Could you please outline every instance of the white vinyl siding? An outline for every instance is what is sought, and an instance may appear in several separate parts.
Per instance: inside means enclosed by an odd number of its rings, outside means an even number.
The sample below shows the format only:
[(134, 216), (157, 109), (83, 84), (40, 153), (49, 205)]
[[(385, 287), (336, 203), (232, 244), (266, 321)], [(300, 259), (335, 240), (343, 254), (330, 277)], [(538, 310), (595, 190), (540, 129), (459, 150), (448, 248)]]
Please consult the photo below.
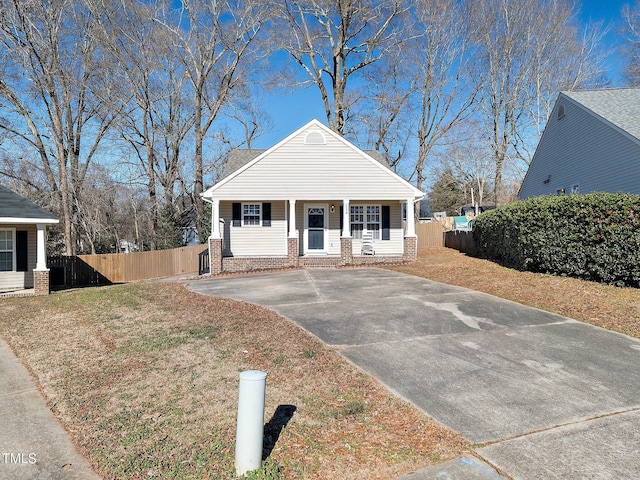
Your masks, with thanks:
[(325, 134), (327, 144), (305, 144), (305, 138), (318, 127), (311, 126), (303, 130), (258, 161), (214, 189), (211, 193), (213, 198), (224, 200), (247, 201), (247, 191), (255, 198), (286, 200), (293, 198), (297, 200), (304, 198), (322, 202), (337, 199), (348, 198), (352, 200), (379, 199), (404, 200), (415, 197), (415, 189), (401, 179), (390, 170), (369, 157), (361, 151), (346, 144), (330, 135)]
[[(232, 202), (220, 202), (220, 217), (224, 222), (221, 232), (223, 239), (223, 255), (240, 257), (263, 256), (287, 256), (287, 223), (285, 213), (287, 207), (283, 201), (271, 202), (271, 226), (244, 225), (239, 227), (234, 227), (232, 220)], [(256, 202), (248, 201), (244, 204), (261, 205), (265, 202)]]
[(8, 225), (0, 225), (0, 229), (24, 230), (27, 231), (28, 243), (28, 263), (26, 272), (0, 272), (0, 292), (28, 288), (33, 288), (33, 270), (36, 266), (37, 244), (37, 230), (35, 225), (23, 224), (12, 224)]
[(635, 141), (630, 137), (572, 101), (561, 97), (565, 115), (559, 121), (557, 113), (552, 113), (519, 193), (521, 199), (542, 195), (552, 195), (564, 189), (566, 193), (572, 192), (572, 187), (579, 183), (579, 190), (581, 194), (598, 191), (613, 192), (624, 192), (640, 194), (640, 141)]

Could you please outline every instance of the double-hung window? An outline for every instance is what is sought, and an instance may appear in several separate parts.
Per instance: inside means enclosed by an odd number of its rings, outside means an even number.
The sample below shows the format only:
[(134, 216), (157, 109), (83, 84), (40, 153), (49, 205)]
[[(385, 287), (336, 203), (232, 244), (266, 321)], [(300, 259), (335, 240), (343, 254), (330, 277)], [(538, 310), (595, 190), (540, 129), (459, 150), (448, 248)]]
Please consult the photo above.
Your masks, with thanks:
[(372, 233), (374, 239), (380, 239), (381, 223), (381, 205), (352, 205), (350, 215), (351, 229), (352, 235), (354, 239), (362, 239), (362, 232), (366, 230)]
[(242, 214), (242, 226), (261, 226), (261, 204), (252, 204), (246, 203), (241, 206), (243, 207)]
[(0, 230), (0, 271), (14, 271), (15, 249), (14, 230)]

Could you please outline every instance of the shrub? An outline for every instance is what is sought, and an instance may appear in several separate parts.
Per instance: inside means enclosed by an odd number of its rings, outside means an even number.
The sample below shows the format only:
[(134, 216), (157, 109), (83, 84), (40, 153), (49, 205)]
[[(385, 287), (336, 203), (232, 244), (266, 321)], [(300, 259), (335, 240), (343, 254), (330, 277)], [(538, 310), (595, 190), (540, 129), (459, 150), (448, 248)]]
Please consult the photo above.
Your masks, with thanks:
[(475, 220), (473, 233), (478, 255), (518, 269), (580, 278), (617, 285), (640, 286), (640, 195), (623, 194), (594, 193), (583, 195), (537, 197), (517, 202), (481, 215)]

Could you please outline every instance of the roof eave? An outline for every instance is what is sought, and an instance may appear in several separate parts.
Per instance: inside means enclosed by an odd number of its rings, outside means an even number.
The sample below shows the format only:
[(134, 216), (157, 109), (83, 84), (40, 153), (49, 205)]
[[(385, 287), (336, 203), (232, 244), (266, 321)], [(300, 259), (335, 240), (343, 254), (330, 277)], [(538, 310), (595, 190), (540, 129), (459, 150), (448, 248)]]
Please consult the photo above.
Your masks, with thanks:
[(35, 218), (13, 217), (0, 217), (0, 224), (58, 224), (60, 220), (51, 218)]

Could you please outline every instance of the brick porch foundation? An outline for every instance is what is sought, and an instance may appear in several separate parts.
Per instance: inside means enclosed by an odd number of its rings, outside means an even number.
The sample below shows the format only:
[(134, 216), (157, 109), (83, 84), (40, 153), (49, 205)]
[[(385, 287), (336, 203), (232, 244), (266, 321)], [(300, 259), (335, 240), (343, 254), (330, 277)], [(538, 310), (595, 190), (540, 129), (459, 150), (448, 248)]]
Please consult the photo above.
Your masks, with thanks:
[(210, 269), (210, 275), (217, 275), (223, 271), (222, 239), (217, 239), (209, 238)]
[(34, 270), (33, 274), (34, 286), (34, 295), (50, 295), (50, 270)]
[(417, 236), (409, 236), (404, 238), (404, 261), (413, 262), (417, 260), (417, 248), (418, 240)]
[(298, 238), (287, 238), (287, 255), (278, 256), (250, 257), (222, 257), (222, 239), (209, 239), (209, 244), (211, 264), (211, 275), (217, 275), (221, 273), (247, 272), (265, 270), (272, 270), (305, 267), (330, 267), (396, 264), (417, 260), (417, 237), (405, 237), (404, 242), (404, 255), (353, 255), (351, 238), (341, 238), (341, 256), (300, 256)]
[(341, 237), (340, 241), (341, 243), (341, 256), (343, 265), (351, 265), (353, 262), (352, 239), (351, 237)]

